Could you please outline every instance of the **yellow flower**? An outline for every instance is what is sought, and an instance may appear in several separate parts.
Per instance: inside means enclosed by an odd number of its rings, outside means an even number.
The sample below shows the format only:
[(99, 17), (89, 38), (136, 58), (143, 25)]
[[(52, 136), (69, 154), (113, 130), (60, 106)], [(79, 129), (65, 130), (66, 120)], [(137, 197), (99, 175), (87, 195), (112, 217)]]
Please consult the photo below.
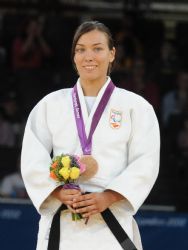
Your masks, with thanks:
[(70, 174), (70, 178), (73, 180), (75, 180), (79, 177), (80, 173), (80, 169), (76, 167), (72, 167), (71, 170)]
[(63, 169), (62, 167), (59, 171), (59, 174), (66, 180), (69, 178), (70, 174), (70, 169), (68, 168), (63, 167)]
[(64, 156), (63, 158), (62, 156), (61, 162), (65, 168), (69, 168), (70, 166), (70, 164), (71, 160), (69, 156)]

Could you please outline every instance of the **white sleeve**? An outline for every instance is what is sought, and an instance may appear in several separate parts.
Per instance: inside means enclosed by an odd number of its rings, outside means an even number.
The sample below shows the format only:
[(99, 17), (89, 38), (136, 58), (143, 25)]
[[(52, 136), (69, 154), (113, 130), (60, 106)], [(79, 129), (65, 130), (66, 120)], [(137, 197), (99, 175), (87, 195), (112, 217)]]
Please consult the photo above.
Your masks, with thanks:
[(135, 214), (144, 201), (147, 197), (151, 190), (155, 182), (158, 175), (159, 168), (160, 144), (160, 139), (158, 122), (155, 114), (153, 110), (152, 106), (147, 104), (148, 105), (140, 106), (138, 110), (133, 110), (131, 114), (132, 126), (132, 130), (128, 145), (128, 162), (127, 166), (124, 171), (111, 182), (107, 187), (107, 188), (115, 191), (123, 195), (128, 201), (126, 205), (131, 213)]
[(52, 136), (48, 127), (47, 123), (47, 119), (46, 104), (44, 99), (37, 104), (30, 114), (26, 126), (23, 141), (22, 147), (21, 162), (21, 169), (22, 175), (28, 194), (39, 213), (54, 213), (56, 209), (60, 206), (60, 201), (50, 196), (51, 192), (58, 186), (54, 181), (49, 178), (49, 167), (51, 162), (51, 158), (50, 154), (52, 150)]

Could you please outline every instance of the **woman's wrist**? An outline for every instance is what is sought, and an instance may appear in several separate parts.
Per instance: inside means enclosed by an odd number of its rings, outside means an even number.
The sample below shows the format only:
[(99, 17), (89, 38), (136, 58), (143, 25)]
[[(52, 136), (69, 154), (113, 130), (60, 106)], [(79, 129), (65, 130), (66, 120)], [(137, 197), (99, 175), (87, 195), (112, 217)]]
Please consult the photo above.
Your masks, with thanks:
[(60, 191), (62, 187), (60, 186), (58, 187), (52, 191), (51, 195), (57, 199), (60, 199)]
[(108, 189), (103, 192), (106, 194), (110, 204), (111, 205), (114, 203), (122, 200), (126, 198), (125, 197), (119, 193), (115, 191)]

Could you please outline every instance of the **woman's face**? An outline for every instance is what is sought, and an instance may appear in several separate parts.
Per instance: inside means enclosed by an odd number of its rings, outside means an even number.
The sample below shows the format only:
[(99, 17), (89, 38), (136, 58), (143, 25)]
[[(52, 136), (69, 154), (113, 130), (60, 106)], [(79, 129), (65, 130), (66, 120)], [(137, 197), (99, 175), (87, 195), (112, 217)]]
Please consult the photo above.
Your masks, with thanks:
[(107, 36), (103, 32), (96, 30), (94, 30), (89, 32), (82, 35), (79, 39), (76, 45), (75, 50), (74, 61), (78, 72), (80, 76), (81, 80), (88, 81), (104, 81), (106, 78), (107, 73), (108, 69), (110, 63), (113, 62), (115, 55), (115, 47), (111, 50), (109, 49), (108, 44)]

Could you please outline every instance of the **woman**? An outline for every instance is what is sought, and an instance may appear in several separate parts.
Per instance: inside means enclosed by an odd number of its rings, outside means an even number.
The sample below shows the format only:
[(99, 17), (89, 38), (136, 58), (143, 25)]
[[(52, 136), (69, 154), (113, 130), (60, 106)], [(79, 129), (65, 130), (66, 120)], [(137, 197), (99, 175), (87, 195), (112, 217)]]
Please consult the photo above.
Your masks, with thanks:
[[(139, 232), (133, 217), (148, 195), (158, 175), (159, 161), (159, 131), (157, 119), (151, 105), (140, 96), (114, 86), (109, 75), (115, 56), (115, 50), (110, 32), (106, 26), (99, 22), (89, 21), (80, 25), (75, 34), (72, 46), (72, 59), (79, 76), (76, 86), (72, 89), (63, 89), (50, 94), (42, 99), (34, 108), (29, 116), (24, 135), (22, 154), (22, 172), (27, 190), (35, 206), (41, 215), (37, 249), (42, 250), (47, 249), (50, 228), (53, 216), (62, 203), (71, 207), (76, 212), (81, 214), (86, 218), (90, 218), (86, 226), (83, 220), (76, 222), (71, 221), (69, 209), (61, 212), (60, 229), (60, 249), (88, 249), (92, 250), (97, 249), (106, 250), (123, 249), (124, 241), (121, 246), (104, 221), (100, 213), (109, 208), (136, 247), (131, 249), (142, 249)], [(82, 191), (70, 189), (65, 190), (49, 179), (49, 166), (51, 162), (51, 150), (55, 156), (64, 153), (83, 155), (91, 154), (98, 164), (98, 173), (87, 181), (79, 183)], [(91, 141), (84, 143), (80, 135), (77, 112), (83, 116), (83, 123), (87, 139), (91, 136)], [(98, 123), (93, 130), (93, 125), (98, 119)], [(97, 118), (100, 112), (101, 117)]]

